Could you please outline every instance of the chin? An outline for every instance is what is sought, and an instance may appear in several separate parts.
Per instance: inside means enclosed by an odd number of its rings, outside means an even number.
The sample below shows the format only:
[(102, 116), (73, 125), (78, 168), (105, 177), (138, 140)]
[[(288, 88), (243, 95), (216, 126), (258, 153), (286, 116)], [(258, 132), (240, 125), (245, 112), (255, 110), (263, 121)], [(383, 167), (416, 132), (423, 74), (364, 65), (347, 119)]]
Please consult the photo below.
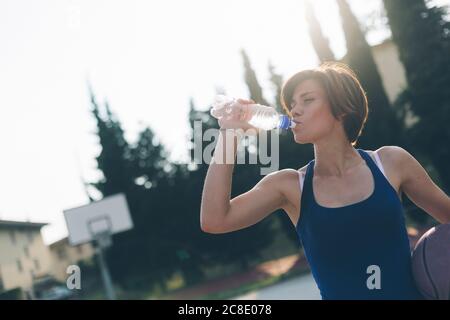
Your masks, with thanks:
[(307, 140), (306, 140), (303, 138), (297, 137), (299, 136), (294, 135), (294, 141), (299, 144), (307, 144), (311, 142)]

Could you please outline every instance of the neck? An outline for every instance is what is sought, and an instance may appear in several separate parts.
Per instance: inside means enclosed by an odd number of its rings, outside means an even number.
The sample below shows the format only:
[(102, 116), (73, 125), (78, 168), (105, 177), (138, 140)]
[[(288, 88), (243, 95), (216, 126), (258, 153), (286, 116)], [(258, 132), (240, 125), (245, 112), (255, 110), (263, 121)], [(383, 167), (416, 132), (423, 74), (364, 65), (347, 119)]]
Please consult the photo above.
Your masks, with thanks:
[(351, 172), (356, 167), (364, 163), (364, 159), (361, 158), (357, 150), (346, 140), (336, 144), (336, 141), (330, 142), (323, 142), (314, 144), (314, 149), (315, 161), (314, 172), (316, 176), (327, 177), (341, 177)]

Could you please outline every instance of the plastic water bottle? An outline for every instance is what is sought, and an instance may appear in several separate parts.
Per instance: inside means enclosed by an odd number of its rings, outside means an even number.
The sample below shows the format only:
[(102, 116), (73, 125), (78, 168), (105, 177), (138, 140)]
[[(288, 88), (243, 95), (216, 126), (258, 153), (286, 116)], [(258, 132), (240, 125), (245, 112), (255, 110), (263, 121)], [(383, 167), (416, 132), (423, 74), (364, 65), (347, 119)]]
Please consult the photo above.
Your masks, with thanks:
[[(277, 128), (286, 130), (295, 127), (296, 123), (289, 118), (288, 116), (279, 114), (273, 107), (261, 105), (262, 104), (246, 104), (242, 105), (243, 111), (240, 116), (240, 120), (246, 121), (254, 127), (266, 130), (271, 130)], [(210, 112), (212, 116), (218, 119), (224, 116), (231, 115), (235, 108), (235, 104), (237, 103), (237, 99), (222, 95), (217, 95), (214, 101)]]

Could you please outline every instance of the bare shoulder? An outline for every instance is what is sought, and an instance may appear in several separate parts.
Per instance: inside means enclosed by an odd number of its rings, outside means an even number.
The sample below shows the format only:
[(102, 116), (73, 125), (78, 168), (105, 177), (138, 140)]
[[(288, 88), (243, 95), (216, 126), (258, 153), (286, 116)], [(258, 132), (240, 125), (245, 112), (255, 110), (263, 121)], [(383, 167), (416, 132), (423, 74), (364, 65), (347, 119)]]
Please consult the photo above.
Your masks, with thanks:
[(277, 183), (281, 188), (285, 188), (288, 190), (292, 190), (293, 184), (294, 184), (298, 185), (299, 181), (299, 174), (304, 175), (306, 172), (307, 165), (305, 165), (305, 166), (297, 170), (293, 169), (284, 169), (273, 172), (267, 175), (265, 179), (271, 180), (273, 183)]
[(306, 165), (299, 169), (298, 168), (298, 172), (299, 172), (304, 175), (306, 174), (306, 170), (308, 166), (308, 164), (306, 164)]
[(284, 183), (295, 178), (296, 177), (298, 177), (298, 173), (296, 170), (292, 169), (283, 169), (281, 170), (275, 171), (268, 174), (263, 178), (263, 180), (267, 180), (272, 182), (275, 183)]
[(278, 187), (280, 191), (284, 196), (285, 200), (284, 204), (282, 208), (286, 213), (290, 219), (294, 226), (299, 218), (300, 210), (300, 206), (301, 192), (299, 175), (305, 175), (307, 166), (306, 164), (305, 166), (297, 170), (293, 169), (283, 169), (275, 172), (268, 175), (272, 175), (271, 179)]
[(397, 146), (384, 146), (382, 147), (377, 149), (376, 152), (385, 159), (391, 161), (397, 162), (400, 161), (406, 157), (411, 157), (411, 154), (407, 151), (401, 147)]
[(404, 179), (404, 175), (403, 173), (408, 164), (412, 161), (416, 161), (414, 157), (406, 150), (402, 147), (389, 145), (381, 147), (375, 151), (379, 156), (389, 180), (392, 186), (396, 189), (401, 199), (402, 189), (402, 184)]
[(383, 167), (387, 167), (393, 171), (397, 170), (404, 160), (406, 156), (412, 157), (406, 150), (401, 147), (397, 146), (383, 146), (374, 151), (370, 150), (364, 150), (373, 158), (371, 159), (375, 160), (375, 154), (377, 154), (383, 165)]
[(285, 192), (286, 186), (295, 181), (296, 171), (292, 169), (283, 169), (276, 171), (272, 172), (266, 175), (256, 184), (254, 188), (258, 188), (263, 187), (268, 189), (272, 191), (280, 192), (285, 197)]
[(408, 152), (408, 151), (401, 147), (397, 146), (383, 146), (376, 150), (376, 151), (380, 157), (383, 161), (383, 162), (387, 162), (395, 169), (400, 169), (404, 162), (414, 157)]
[(306, 172), (307, 165), (305, 165), (305, 166), (297, 170), (288, 168), (289, 169), (282, 169), (271, 173), (266, 176), (268, 178), (272, 180), (276, 180), (280, 182), (284, 180), (289, 179), (295, 178), (298, 179), (299, 172), (303, 174)]
[(293, 169), (283, 169), (271, 173), (265, 176), (262, 180), (264, 180), (276, 187), (283, 193), (283, 195), (287, 196), (288, 190), (292, 190), (293, 184), (298, 183), (299, 179), (299, 174), (297, 170)]

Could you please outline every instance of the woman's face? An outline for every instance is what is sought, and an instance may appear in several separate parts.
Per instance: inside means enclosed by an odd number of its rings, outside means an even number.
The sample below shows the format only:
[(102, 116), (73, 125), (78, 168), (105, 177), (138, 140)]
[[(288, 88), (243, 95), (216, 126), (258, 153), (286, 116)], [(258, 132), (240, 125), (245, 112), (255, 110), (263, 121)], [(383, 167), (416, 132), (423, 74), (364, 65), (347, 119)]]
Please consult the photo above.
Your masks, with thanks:
[(291, 106), (290, 110), (294, 120), (298, 124), (292, 129), (295, 141), (300, 144), (313, 143), (331, 134), (340, 124), (338, 120), (332, 115), (330, 105), (325, 92), (319, 82), (313, 79), (309, 79), (301, 82), (295, 89), (292, 98)]

